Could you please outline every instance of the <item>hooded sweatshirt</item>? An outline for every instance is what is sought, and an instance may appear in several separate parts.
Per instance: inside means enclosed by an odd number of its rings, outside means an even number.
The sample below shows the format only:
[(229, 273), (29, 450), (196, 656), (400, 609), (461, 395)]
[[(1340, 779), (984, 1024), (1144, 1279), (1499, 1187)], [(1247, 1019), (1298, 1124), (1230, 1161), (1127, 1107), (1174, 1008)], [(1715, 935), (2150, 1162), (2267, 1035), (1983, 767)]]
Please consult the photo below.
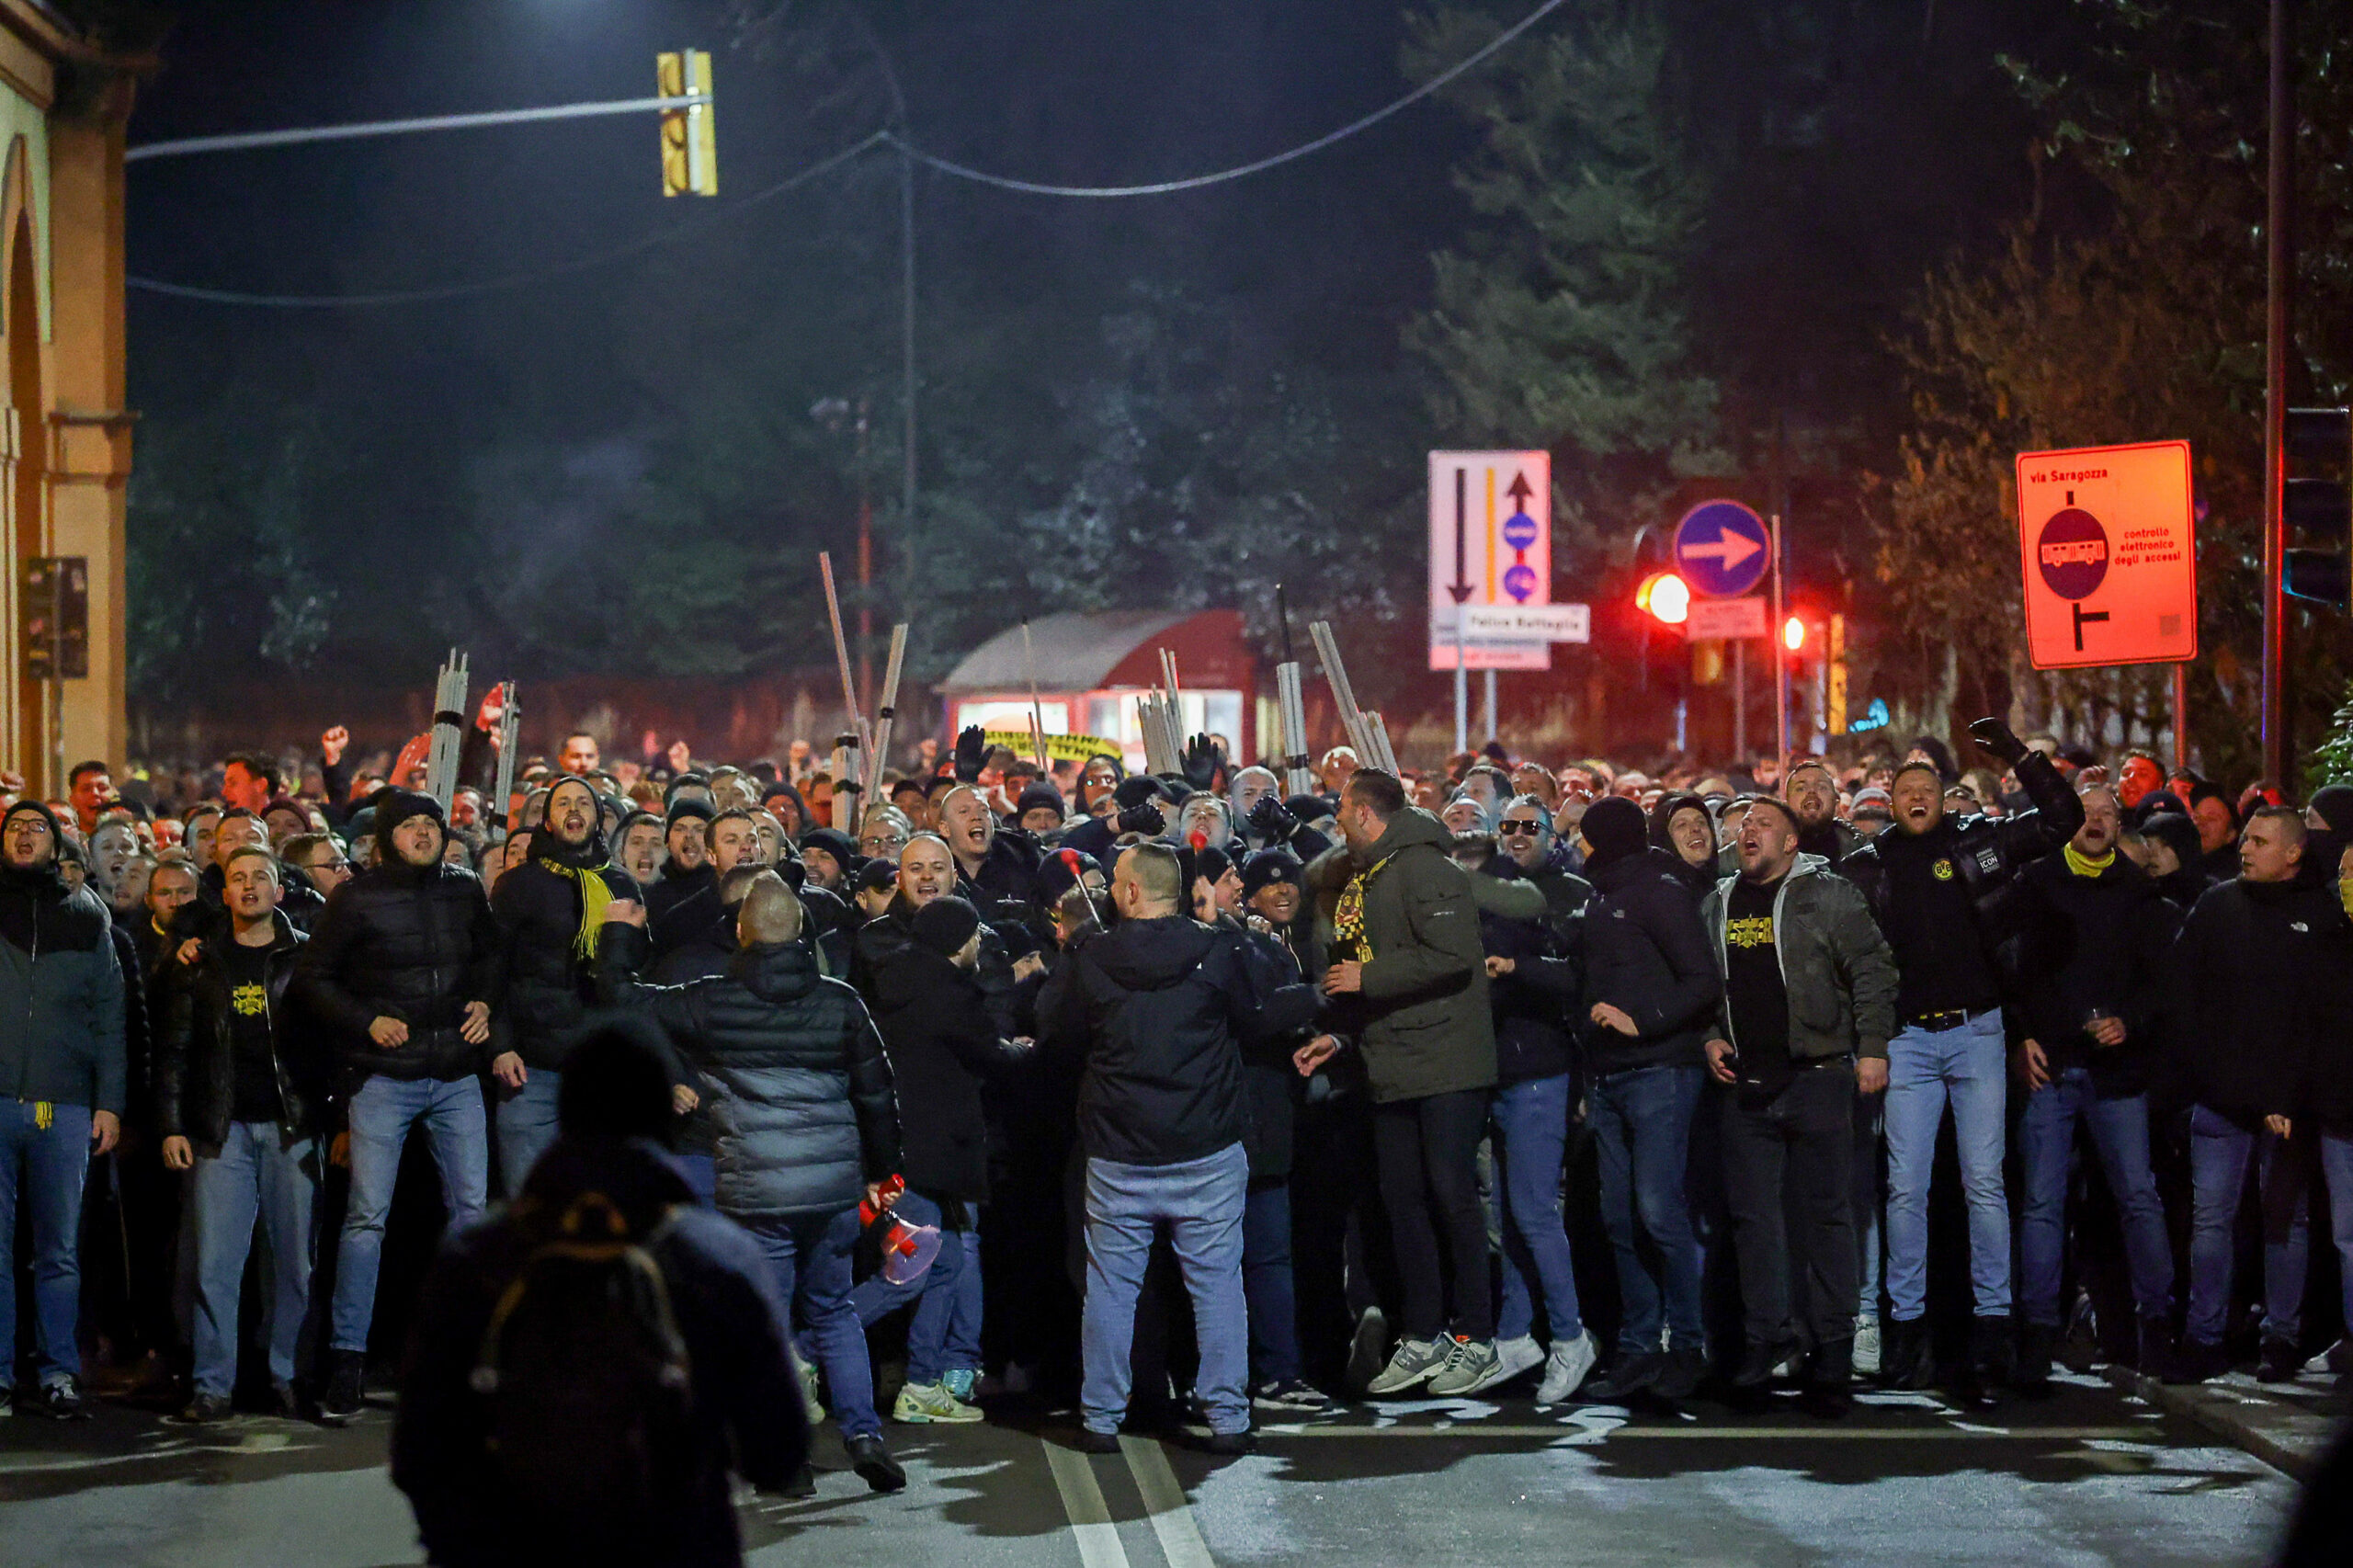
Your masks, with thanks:
[[(0, 865), (0, 1096), (39, 1105), (67, 1105), (119, 1114), (125, 1109), (128, 1085), (123, 979), (105, 905), (87, 887), (69, 892), (57, 873), (53, 854), (46, 863), (25, 870)], [(52, 846), (63, 841), (58, 823), (44, 805), (28, 800), (0, 816), (0, 836), (8, 820), (30, 812), (49, 824)]]

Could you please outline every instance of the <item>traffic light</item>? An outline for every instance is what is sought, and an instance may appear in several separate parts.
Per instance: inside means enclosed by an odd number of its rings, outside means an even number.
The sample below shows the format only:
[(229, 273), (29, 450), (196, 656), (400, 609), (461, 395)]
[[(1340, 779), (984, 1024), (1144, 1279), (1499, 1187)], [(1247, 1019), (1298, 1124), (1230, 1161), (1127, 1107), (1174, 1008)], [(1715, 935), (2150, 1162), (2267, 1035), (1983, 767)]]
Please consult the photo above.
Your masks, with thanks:
[(1807, 637), (1807, 627), (1802, 618), (1797, 615), (1790, 615), (1785, 619), (1781, 638), (1783, 645), (1790, 653), (1797, 653), (1803, 650)]
[[(2288, 470), (2283, 495), (2283, 516), (2290, 542), (2307, 536), (2327, 548), (2290, 548), (2282, 555), (2282, 589), (2290, 597), (2327, 605), (2343, 614), (2353, 609), (2353, 499), (2348, 499), (2347, 477), (2353, 477), (2353, 414), (2345, 408), (2290, 408), (2286, 415), (2285, 453)], [(2333, 471), (2338, 477), (2308, 476), (2296, 472), (2308, 465)]]
[(1666, 626), (1680, 626), (1688, 620), (1691, 596), (1688, 585), (1675, 573), (1661, 572), (1645, 578), (1636, 589), (1635, 605)]
[(657, 54), (657, 90), (662, 98), (694, 97), (706, 100), (661, 112), (660, 137), (664, 194), (667, 197), (688, 193), (705, 196), (717, 195), (715, 141), (712, 114), (710, 57), (707, 51), (689, 50)]

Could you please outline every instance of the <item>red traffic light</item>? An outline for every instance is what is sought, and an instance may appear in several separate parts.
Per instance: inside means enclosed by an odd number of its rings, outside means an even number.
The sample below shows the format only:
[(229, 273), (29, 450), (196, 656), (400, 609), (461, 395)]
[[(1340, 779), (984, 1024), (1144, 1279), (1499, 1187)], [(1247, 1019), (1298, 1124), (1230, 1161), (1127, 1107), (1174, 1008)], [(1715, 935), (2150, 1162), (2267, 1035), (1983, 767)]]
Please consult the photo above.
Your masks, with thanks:
[(1664, 624), (1678, 626), (1686, 622), (1689, 614), (1690, 590), (1679, 576), (1670, 572), (1661, 572), (1645, 578), (1636, 590), (1635, 605)]
[(1782, 631), (1782, 641), (1786, 649), (1792, 653), (1802, 651), (1807, 635), (1807, 625), (1801, 617), (1792, 614), (1785, 621)]

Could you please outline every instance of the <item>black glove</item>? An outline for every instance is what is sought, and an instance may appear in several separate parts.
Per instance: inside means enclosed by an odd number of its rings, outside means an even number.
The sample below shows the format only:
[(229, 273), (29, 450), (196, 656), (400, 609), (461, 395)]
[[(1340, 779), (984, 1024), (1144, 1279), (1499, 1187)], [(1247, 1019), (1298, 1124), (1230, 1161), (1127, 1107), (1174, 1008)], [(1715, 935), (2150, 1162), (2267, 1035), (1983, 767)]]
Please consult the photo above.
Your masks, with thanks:
[(1220, 748), (1205, 734), (1195, 734), (1187, 744), (1182, 759), (1182, 770), (1185, 780), (1195, 790), (1206, 791), (1214, 789), (1225, 765), (1225, 759)]
[(1272, 844), (1286, 844), (1300, 826), (1298, 819), (1289, 812), (1280, 798), (1271, 792), (1260, 797), (1253, 805), (1246, 819), (1251, 828)]
[(1121, 810), (1117, 815), (1116, 824), (1120, 833), (1137, 833), (1148, 837), (1157, 837), (1165, 828), (1165, 818), (1156, 802), (1147, 801)]
[(967, 727), (959, 733), (954, 755), (954, 771), (959, 781), (969, 784), (978, 782), (988, 751), (983, 729), (976, 725)]
[(2029, 755), (2029, 749), (2005, 722), (1998, 718), (1985, 717), (1970, 723), (1969, 733), (1980, 746), (2014, 767)]

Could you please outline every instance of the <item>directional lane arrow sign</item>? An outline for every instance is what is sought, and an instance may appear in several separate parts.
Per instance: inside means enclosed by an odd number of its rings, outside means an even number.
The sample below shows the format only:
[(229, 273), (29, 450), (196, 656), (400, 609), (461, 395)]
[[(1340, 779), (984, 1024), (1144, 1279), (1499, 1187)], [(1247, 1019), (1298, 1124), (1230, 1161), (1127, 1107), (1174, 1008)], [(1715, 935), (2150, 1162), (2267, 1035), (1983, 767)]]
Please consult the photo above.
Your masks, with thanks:
[(1678, 524), (1674, 540), (1674, 557), (1682, 575), (1695, 592), (1710, 597), (1733, 597), (1749, 592), (1764, 575), (1768, 566), (1769, 531), (1763, 519), (1752, 509), (1733, 500), (1712, 500), (1695, 506)]

